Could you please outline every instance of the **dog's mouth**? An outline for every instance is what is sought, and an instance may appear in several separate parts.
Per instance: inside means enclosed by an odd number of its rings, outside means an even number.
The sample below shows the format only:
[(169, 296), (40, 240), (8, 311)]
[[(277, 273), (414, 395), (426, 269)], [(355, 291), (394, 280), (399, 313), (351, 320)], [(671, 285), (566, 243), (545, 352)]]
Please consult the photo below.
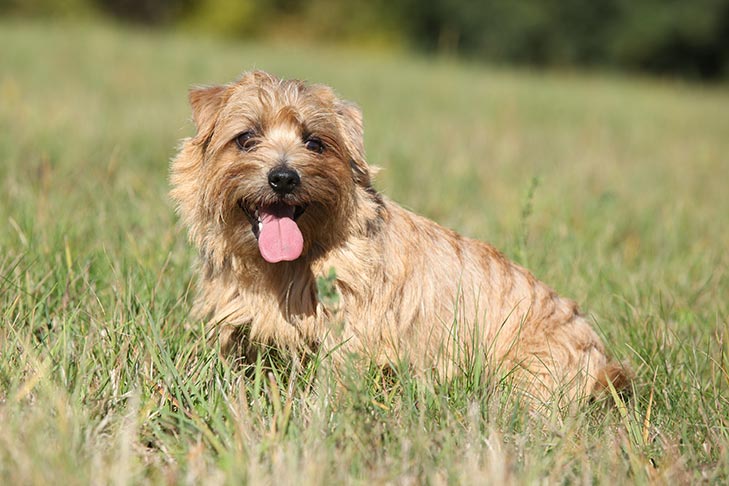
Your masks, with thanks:
[(278, 202), (268, 205), (249, 204), (242, 200), (238, 200), (238, 205), (250, 222), (252, 231), (257, 240), (260, 254), (268, 263), (277, 263), (281, 261), (293, 261), (300, 257), (303, 251), (303, 236), (296, 222), (306, 209), (307, 205), (290, 205), (283, 202)]

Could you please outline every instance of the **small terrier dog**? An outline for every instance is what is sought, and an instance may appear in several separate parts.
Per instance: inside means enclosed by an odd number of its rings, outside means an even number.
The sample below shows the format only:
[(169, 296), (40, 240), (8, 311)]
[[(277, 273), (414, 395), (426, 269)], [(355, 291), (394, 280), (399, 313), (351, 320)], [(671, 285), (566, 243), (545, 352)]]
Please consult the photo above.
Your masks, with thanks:
[[(190, 90), (189, 98), (197, 135), (184, 140), (171, 168), (172, 197), (200, 255), (200, 283), (194, 313), (207, 319), (219, 338), (223, 349), (250, 360), (264, 345), (291, 355), (336, 348), (335, 356), (363, 355), (384, 368), (403, 363), (419, 372), (434, 372), (446, 378), (479, 359), (492, 371), (513, 377), (520, 388), (543, 403), (559, 396), (570, 400), (591, 395), (612, 383), (618, 389), (629, 383), (630, 371), (608, 358), (602, 342), (571, 300), (565, 299), (489, 245), (462, 236), (395, 204), (372, 188), (372, 170), (365, 161), (362, 114), (356, 106), (338, 98), (329, 87), (279, 79), (262, 71), (246, 73), (236, 83)], [(319, 298), (317, 279), (327, 274), (334, 268), (337, 303)]]

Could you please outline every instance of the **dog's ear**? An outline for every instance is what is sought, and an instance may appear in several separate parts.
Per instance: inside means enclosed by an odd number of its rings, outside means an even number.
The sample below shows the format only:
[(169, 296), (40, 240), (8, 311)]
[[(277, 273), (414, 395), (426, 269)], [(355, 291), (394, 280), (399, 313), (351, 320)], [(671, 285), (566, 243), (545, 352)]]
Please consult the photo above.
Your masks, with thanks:
[(193, 120), (197, 130), (198, 137), (207, 138), (214, 126), (218, 113), (227, 99), (227, 90), (228, 86), (222, 85), (220, 86), (204, 87), (194, 88), (189, 91), (189, 100), (192, 110)]
[(344, 142), (350, 158), (349, 162), (352, 169), (355, 182), (363, 186), (367, 187), (371, 185), (371, 180), (370, 171), (365, 159), (363, 118), (360, 109), (354, 104), (350, 102), (342, 100), (338, 100), (336, 107), (338, 117), (341, 131), (344, 138)]

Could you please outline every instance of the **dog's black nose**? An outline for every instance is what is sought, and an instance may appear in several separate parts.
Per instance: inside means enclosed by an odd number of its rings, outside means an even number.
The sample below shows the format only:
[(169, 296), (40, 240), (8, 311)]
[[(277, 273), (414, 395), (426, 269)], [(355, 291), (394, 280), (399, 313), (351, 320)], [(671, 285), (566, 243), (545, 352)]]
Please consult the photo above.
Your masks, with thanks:
[(295, 187), (299, 185), (301, 181), (297, 172), (289, 168), (283, 167), (278, 167), (270, 171), (268, 175), (268, 180), (269, 184), (274, 191), (280, 194), (288, 194), (292, 192)]

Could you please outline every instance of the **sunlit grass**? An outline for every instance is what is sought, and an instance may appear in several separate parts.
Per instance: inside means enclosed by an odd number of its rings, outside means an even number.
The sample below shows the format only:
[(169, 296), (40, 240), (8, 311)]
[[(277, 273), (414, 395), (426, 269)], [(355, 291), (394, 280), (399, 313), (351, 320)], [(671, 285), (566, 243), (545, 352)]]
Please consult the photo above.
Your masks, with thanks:
[[(726, 482), (729, 478), (729, 275), (729, 190), (729, 93), (724, 89), (633, 79), (505, 71), (438, 61), (301, 46), (296, 48), (229, 43), (112, 28), (5, 22), (0, 23), (0, 237), (0, 477), (5, 484), (114, 482), (297, 483), (377, 482), (502, 483), (619, 481)], [(189, 320), (194, 256), (167, 197), (168, 162), (180, 138), (192, 133), (185, 93), (191, 85), (229, 81), (253, 67), (331, 85), (364, 109), (369, 160), (383, 168), (376, 185), (395, 200), (466, 234), (492, 242), (564, 294), (576, 298), (591, 316), (614, 354), (637, 368), (636, 396), (612, 408), (597, 402), (578, 414), (533, 415), (482, 374), (472, 372), (449, 383), (374, 369), (331, 372), (326, 361), (232, 370), (205, 338), (202, 323)]]

